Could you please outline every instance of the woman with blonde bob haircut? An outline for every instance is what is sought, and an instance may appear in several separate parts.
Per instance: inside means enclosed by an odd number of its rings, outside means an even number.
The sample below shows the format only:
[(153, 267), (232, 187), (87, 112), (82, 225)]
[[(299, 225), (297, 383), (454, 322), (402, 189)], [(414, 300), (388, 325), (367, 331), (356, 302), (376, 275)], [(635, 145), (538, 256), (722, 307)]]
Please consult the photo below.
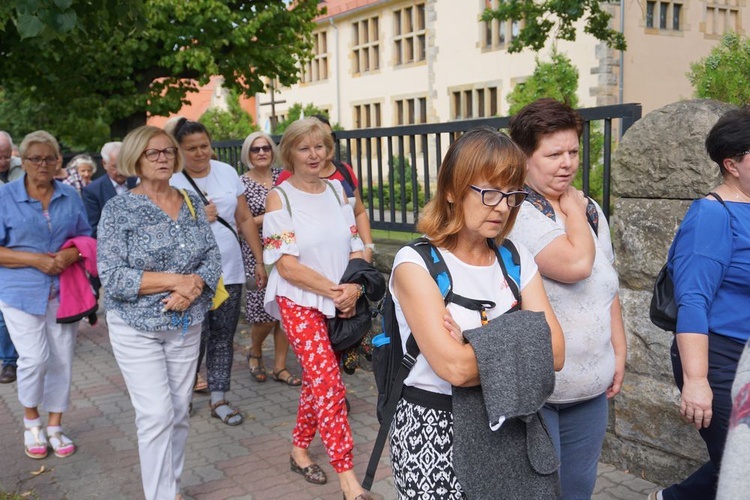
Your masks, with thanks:
[[(452, 289), (455, 293), (494, 304), (483, 314), (451, 302), (446, 306), (443, 296), (420, 254), (411, 246), (404, 246), (395, 256), (389, 288), (394, 302), (404, 353), (407, 339), (413, 334), (421, 353), (404, 383), (403, 397), (398, 404), (391, 429), (391, 460), (394, 481), (399, 498), (410, 498), (416, 490), (430, 492), (431, 498), (465, 499), (465, 490), (456, 478), (453, 462), (453, 415), (451, 407), (452, 386), (469, 387), (481, 385), (476, 355), (472, 346), (463, 342), (462, 332), (479, 326), (508, 312), (518, 309), (517, 299), (508, 284), (498, 260), (497, 249), (513, 226), (518, 210), (526, 195), (522, 190), (525, 168), (525, 156), (505, 134), (489, 128), (478, 128), (467, 132), (451, 145), (440, 167), (436, 195), (425, 207), (424, 213), (417, 226), (443, 258), (452, 278)], [(564, 344), (561, 330), (549, 303), (532, 256), (522, 245), (515, 245), (520, 259), (520, 279), (518, 285), (522, 309), (543, 312), (550, 327), (555, 371), (563, 368)], [(427, 443), (421, 447), (413, 447), (414, 442)]]

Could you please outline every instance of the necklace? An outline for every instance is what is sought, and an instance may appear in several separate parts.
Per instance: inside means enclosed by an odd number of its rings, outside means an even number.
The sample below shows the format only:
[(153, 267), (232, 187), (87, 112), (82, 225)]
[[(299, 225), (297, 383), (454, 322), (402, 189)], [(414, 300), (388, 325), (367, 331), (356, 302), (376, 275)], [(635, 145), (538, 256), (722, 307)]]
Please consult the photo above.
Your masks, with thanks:
[(255, 169), (248, 172), (248, 177), (258, 184), (262, 185), (263, 187), (267, 188), (271, 187), (273, 180), (273, 175), (269, 169), (268, 174), (264, 178), (260, 176), (262, 175), (258, 174), (253, 175), (256, 171)]

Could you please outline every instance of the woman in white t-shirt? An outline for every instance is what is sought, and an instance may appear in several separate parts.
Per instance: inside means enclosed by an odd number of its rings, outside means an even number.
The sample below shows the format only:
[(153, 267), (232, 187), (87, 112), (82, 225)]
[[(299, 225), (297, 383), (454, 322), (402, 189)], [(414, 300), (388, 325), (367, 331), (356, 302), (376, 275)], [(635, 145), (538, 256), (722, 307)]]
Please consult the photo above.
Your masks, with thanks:
[[(399, 402), (391, 429), (391, 458), (394, 481), (399, 498), (412, 498), (418, 492), (428, 492), (431, 498), (460, 499), (466, 496), (456, 477), (453, 466), (453, 413), (443, 405), (431, 406), (428, 401), (450, 398), (453, 386), (469, 387), (480, 385), (476, 356), (472, 347), (462, 342), (461, 331), (481, 326), (482, 318), (479, 312), (451, 303), (446, 307), (439, 288), (416, 251), (407, 245), (398, 252), (394, 262), (390, 286), (403, 345), (411, 332), (420, 348), (420, 355), (405, 382), (404, 396)], [(488, 128), (477, 128), (466, 133), (451, 145), (440, 167), (436, 195), (425, 207), (417, 227), (441, 253), (451, 274), (454, 292), (465, 297), (491, 301), (497, 304), (486, 312), (488, 320), (498, 317), (515, 306), (515, 298), (497, 261), (497, 254), (488, 240), (500, 245), (513, 226), (518, 210), (526, 195), (522, 190), (526, 162), (523, 154), (506, 135)], [(551, 330), (555, 369), (562, 368), (564, 353), (562, 333), (543, 288), (542, 281), (530, 252), (520, 245), (516, 245), (519, 253), (521, 272), (519, 288), (522, 309), (544, 312)]]
[(354, 316), (356, 301), (364, 292), (361, 285), (350, 283), (338, 284), (351, 258), (362, 258), (363, 245), (358, 234), (352, 209), (339, 182), (323, 180), (318, 176), (333, 145), (331, 136), (317, 119), (309, 118), (294, 122), (285, 132), (280, 145), (280, 153), (284, 168), (292, 172), (292, 176), (268, 193), (263, 226), (264, 262), (275, 265), (269, 276), (264, 305), (270, 315), (281, 320), (290, 343), (302, 367), (302, 384), (290, 462), (291, 470), (302, 475), (311, 484), (324, 484), (327, 480), (325, 473), (310, 457), (308, 447), (318, 430), (332, 466), (338, 476), (345, 499), (366, 500), (372, 498), (360, 485), (353, 470), (353, 441), (345, 404), (345, 389), (341, 379), (338, 360), (328, 336), (327, 319), (335, 316), (348, 317)]
[[(239, 425), (242, 421), (242, 416), (238, 409), (230, 405), (226, 398), (226, 393), (229, 389), (233, 355), (233, 341), (239, 318), (242, 287), (246, 280), (238, 234), (238, 230), (252, 250), (258, 262), (262, 262), (262, 249), (257, 227), (244, 200), (244, 188), (237, 173), (230, 165), (211, 159), (212, 151), (209, 133), (203, 124), (182, 118), (176, 122), (172, 132), (180, 147), (184, 160), (184, 172), (174, 174), (170, 181), (172, 186), (193, 191), (204, 201), (206, 214), (221, 254), (222, 274), (229, 298), (216, 309), (209, 312), (202, 326), (200, 355), (198, 361), (198, 370), (204, 353), (206, 357), (208, 389), (211, 397), (210, 405), (211, 415), (228, 425)], [(266, 278), (264, 266), (260, 265), (256, 267), (256, 280), (259, 286), (264, 286)]]

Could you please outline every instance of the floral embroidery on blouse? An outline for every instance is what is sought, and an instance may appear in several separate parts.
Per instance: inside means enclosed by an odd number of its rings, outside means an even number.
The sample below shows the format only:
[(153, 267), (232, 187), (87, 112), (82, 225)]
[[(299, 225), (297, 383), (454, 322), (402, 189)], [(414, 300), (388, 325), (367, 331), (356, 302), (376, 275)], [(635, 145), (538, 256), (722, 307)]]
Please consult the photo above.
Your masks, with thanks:
[(352, 240), (356, 240), (360, 238), (358, 232), (358, 230), (356, 224), (352, 225), (351, 225), (349, 229), (350, 229), (351, 237)]
[(284, 231), (279, 234), (273, 234), (263, 239), (264, 250), (280, 249), (282, 246), (282, 244), (292, 244), (296, 242), (295, 235), (294, 231)]

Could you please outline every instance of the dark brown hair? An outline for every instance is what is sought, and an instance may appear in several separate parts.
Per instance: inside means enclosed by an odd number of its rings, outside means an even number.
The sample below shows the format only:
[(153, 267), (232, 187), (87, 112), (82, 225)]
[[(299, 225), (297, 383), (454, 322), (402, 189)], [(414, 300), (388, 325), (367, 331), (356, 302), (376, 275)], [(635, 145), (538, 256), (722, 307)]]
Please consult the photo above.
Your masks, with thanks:
[(521, 109), (518, 113), (511, 118), (509, 124), (511, 138), (529, 158), (539, 146), (542, 137), (561, 131), (574, 130), (580, 139), (583, 128), (583, 121), (578, 113), (568, 105), (551, 98), (543, 98), (535, 101)]

